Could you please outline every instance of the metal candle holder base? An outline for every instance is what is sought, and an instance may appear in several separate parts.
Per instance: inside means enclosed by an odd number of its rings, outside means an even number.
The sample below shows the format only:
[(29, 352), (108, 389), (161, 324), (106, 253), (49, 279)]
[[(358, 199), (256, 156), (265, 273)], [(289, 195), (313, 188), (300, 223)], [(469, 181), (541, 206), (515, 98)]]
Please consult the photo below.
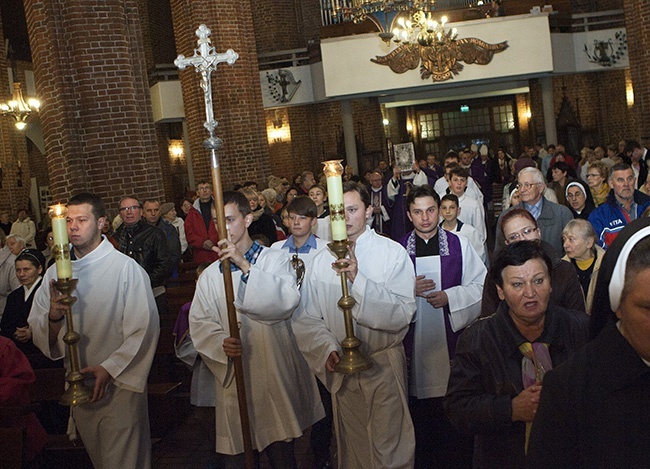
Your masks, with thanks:
[[(360, 351), (361, 342), (354, 334), (354, 329), (352, 317), (352, 309), (356, 302), (354, 298), (349, 295), (347, 281), (347, 274), (344, 272), (340, 274), (343, 295), (339, 300), (337, 304), (343, 310), (345, 325), (346, 336), (341, 342), (342, 351), (339, 362), (335, 367), (335, 371), (344, 374), (350, 374), (359, 372), (368, 369), (372, 366), (372, 362)], [(337, 265), (342, 267), (346, 265), (344, 260), (348, 251), (347, 240), (341, 241), (333, 241), (327, 245), (334, 252), (337, 257)]]
[(67, 296), (62, 302), (68, 307), (65, 312), (67, 331), (63, 339), (67, 345), (71, 370), (65, 378), (68, 383), (68, 387), (60, 399), (59, 404), (67, 406), (71, 406), (83, 404), (91, 401), (93, 394), (93, 390), (87, 387), (84, 382), (83, 374), (80, 373), (80, 368), (78, 350), (78, 343), (81, 337), (74, 329), (71, 307), (76, 300), (71, 295), (79, 280), (70, 278), (71, 279), (60, 279), (54, 282), (55, 287), (58, 291)]

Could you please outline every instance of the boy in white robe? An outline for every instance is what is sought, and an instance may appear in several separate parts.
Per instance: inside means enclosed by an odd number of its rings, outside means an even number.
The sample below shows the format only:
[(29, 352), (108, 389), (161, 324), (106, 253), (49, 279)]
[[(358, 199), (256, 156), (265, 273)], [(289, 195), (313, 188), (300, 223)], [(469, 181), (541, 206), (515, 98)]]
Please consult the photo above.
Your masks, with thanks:
[[(378, 235), (365, 224), (372, 211), (369, 194), (365, 188), (353, 182), (345, 182), (344, 187), (344, 207), (350, 251), (347, 266), (341, 269), (333, 267), (336, 257), (328, 250), (323, 250), (315, 257), (302, 287), (301, 303), (293, 320), (293, 327), (299, 347), (313, 370), (332, 395), (335, 428), (338, 452), (338, 468), (411, 468), (413, 464), (414, 446), (414, 432), (408, 409), (406, 382), (406, 361), (402, 341), (415, 310), (415, 277), (412, 264), (402, 247), (385, 237)], [(340, 341), (346, 336), (343, 314), (336, 304), (342, 295), (339, 272), (345, 271), (348, 276), (350, 295), (357, 300), (352, 312), (356, 335), (361, 341), (361, 350), (372, 363), (372, 368), (353, 374), (333, 372), (341, 350)]]
[[(74, 329), (81, 337), (78, 347), (81, 372), (86, 374), (86, 381), (93, 391), (92, 402), (71, 407), (71, 417), (82, 438), (94, 466), (106, 469), (123, 468), (136, 469), (151, 467), (151, 445), (147, 402), (146, 383), (156, 348), (159, 332), (158, 314), (148, 275), (134, 260), (119, 252), (100, 233), (106, 221), (104, 201), (91, 194), (80, 194), (71, 198), (68, 204), (67, 228), (72, 247), (72, 275), (79, 280), (73, 295), (78, 299), (72, 306)], [(34, 342), (46, 356), (54, 360), (64, 357), (67, 371), (70, 371), (68, 351), (62, 339), (66, 330), (64, 316), (67, 306), (61, 303), (64, 296), (53, 287), (52, 283), (56, 276), (56, 268), (47, 269), (42, 287), (36, 293), (28, 321)]]
[(464, 222), (473, 226), (485, 240), (487, 238), (487, 234), (485, 216), (485, 212), (482, 204), (466, 192), (469, 175), (468, 170), (459, 166), (455, 166), (450, 169), (450, 192), (458, 197), (460, 207), (463, 213)]
[(301, 436), (305, 429), (324, 416), (314, 378), (296, 347), (289, 320), (300, 299), (288, 254), (274, 249), (266, 249), (250, 238), (247, 229), (253, 219), (248, 201), (240, 192), (225, 192), (224, 199), (226, 222), (230, 239), (222, 239), (215, 248), (221, 259), (230, 259), (241, 340), (230, 338), (226, 299), (220, 262), (215, 262), (203, 272), (199, 279), (189, 315), (191, 337), (197, 351), (215, 376), (216, 452), (226, 467), (243, 467), (243, 443), (232, 357), (242, 356), (253, 446), (258, 452), (265, 451), (275, 468), (295, 467), (293, 440)]
[(488, 258), (485, 243), (487, 242), (472, 225), (463, 222), (458, 218), (461, 213), (461, 209), (459, 205), (458, 197), (454, 194), (447, 194), (441, 198), (440, 213), (442, 220), (440, 227), (446, 230), (465, 237), (469, 240), (472, 246), (483, 262), (487, 266)]

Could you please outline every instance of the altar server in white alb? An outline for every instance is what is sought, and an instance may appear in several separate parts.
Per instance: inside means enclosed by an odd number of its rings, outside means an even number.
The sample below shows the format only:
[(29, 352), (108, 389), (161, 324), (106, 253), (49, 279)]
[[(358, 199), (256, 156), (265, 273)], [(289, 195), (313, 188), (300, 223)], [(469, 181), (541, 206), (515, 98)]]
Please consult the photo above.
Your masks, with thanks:
[(483, 286), (487, 269), (466, 238), (447, 231), (438, 226), (440, 200), (438, 195), (428, 184), (412, 189), (406, 200), (408, 215), (415, 228), (401, 240), (415, 266), (416, 278), (417, 311), (412, 328), (411, 362), (409, 389), (411, 398), (410, 405), (416, 432), (416, 468), (439, 467), (471, 467), (473, 441), (455, 431), (444, 414), (441, 402), (447, 391), (447, 383), (450, 373), (450, 361), (454, 355), (457, 340), (464, 328), (479, 316)]
[(220, 462), (225, 467), (243, 467), (244, 452), (233, 365), (229, 357), (242, 356), (249, 410), (250, 424), (254, 449), (267, 454), (274, 468), (296, 467), (292, 440), (301, 436), (304, 430), (324, 416), (315, 380), (297, 347), (291, 329), (290, 320), (300, 298), (289, 256), (285, 252), (265, 248), (250, 238), (247, 230), (253, 218), (248, 200), (240, 192), (225, 192), (224, 197), (225, 215), (229, 238), (220, 240), (217, 251), (221, 259), (230, 259), (241, 341), (230, 337), (226, 298), (224, 287), (221, 262), (214, 262), (199, 278), (189, 316), (190, 332), (195, 348), (215, 376), (216, 448)]
[[(68, 204), (67, 228), (71, 244), (72, 276), (79, 280), (73, 295), (79, 299), (72, 306), (74, 329), (82, 336), (78, 345), (80, 363), (88, 385), (93, 389), (92, 402), (72, 407), (72, 417), (94, 466), (103, 469), (126, 468), (149, 468), (151, 464), (151, 450), (146, 385), (159, 334), (159, 319), (148, 275), (134, 260), (117, 251), (100, 232), (106, 222), (104, 202), (94, 194), (82, 193), (71, 198)], [(67, 307), (60, 302), (65, 297), (52, 286), (56, 268), (47, 269), (42, 287), (36, 292), (28, 322), (34, 342), (46, 356), (54, 360), (65, 357), (66, 369), (71, 369), (63, 337), (66, 331), (64, 316)]]
[[(364, 187), (353, 182), (345, 182), (343, 200), (350, 253), (347, 266), (341, 269), (334, 267), (335, 255), (329, 250), (322, 251), (315, 257), (302, 287), (302, 299), (292, 325), (299, 346), (310, 366), (332, 394), (338, 453), (338, 468), (412, 468), (414, 455), (414, 431), (408, 409), (406, 382), (406, 360), (402, 342), (415, 311), (415, 277), (413, 265), (404, 249), (392, 240), (377, 234), (365, 224), (372, 213), (369, 194)], [(350, 294), (356, 301), (352, 313), (356, 336), (362, 341), (361, 350), (372, 362), (372, 368), (355, 374), (343, 374), (333, 371), (341, 350), (340, 342), (345, 336), (344, 316), (336, 304), (342, 295), (339, 271), (347, 272)]]

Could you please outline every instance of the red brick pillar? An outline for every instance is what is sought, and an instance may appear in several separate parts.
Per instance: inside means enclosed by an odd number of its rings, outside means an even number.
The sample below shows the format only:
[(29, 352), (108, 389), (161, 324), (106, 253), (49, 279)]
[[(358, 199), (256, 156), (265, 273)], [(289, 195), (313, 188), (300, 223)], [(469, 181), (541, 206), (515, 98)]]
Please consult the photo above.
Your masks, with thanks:
[(634, 111), (637, 116), (637, 124), (638, 134), (626, 136), (634, 138), (650, 139), (650, 56), (647, 52), (650, 48), (650, 30), (647, 26), (650, 21), (650, 2), (634, 0), (624, 0), (624, 4), (631, 75), (634, 92)]
[[(24, 131), (16, 130), (14, 119), (0, 116), (0, 163), (1, 167), (0, 190), (0, 210), (10, 210), (10, 220), (15, 220), (16, 211), (20, 208), (29, 209), (30, 174), (28, 161), (28, 156)], [(10, 100), (12, 95), (10, 88), (7, 70), (9, 63), (3, 62), (3, 66), (0, 70), (0, 102), (6, 102)], [(0, 57), (7, 57), (7, 52), (4, 40), (0, 44)], [(24, 75), (22, 75), (23, 94), (26, 95)], [(4, 37), (1, 18), (0, 19), (0, 37)], [(20, 170), (22, 186), (17, 182)], [(18, 168), (18, 161), (22, 163)], [(39, 210), (35, 206), (33, 210)]]
[(138, 0), (24, 0), (38, 95), (42, 102), (41, 116), (53, 200), (65, 200), (77, 192), (90, 191), (104, 197), (113, 214), (120, 196), (134, 193), (141, 197), (162, 196), (161, 171), (146, 71), (146, 63), (141, 28), (147, 19), (139, 17)]
[[(225, 189), (231, 189), (233, 184), (247, 180), (256, 180), (264, 188), (270, 168), (269, 153), (261, 93), (257, 55), (253, 26), (250, 0), (223, 0), (215, 1), (171, 0), (174, 31), (178, 53), (190, 57), (197, 46), (195, 32), (200, 24), (205, 24), (211, 31), (212, 44), (220, 54), (231, 48), (240, 55), (233, 67), (223, 62), (212, 75), (213, 100), (215, 118), (219, 124), (214, 134), (224, 140), (224, 147), (218, 152)], [(199, 77), (192, 66), (180, 73), (185, 112), (188, 128), (193, 167), (196, 181), (209, 178), (210, 168), (207, 151), (203, 148), (202, 143), (208, 135), (203, 125), (205, 121), (205, 107), (203, 93), (199, 85)]]

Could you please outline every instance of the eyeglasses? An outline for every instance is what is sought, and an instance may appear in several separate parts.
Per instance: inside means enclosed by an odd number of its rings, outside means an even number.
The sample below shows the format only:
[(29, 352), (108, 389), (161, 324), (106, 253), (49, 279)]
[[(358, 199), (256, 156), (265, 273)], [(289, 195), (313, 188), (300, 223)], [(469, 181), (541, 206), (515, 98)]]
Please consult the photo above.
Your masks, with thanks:
[(118, 210), (121, 212), (130, 212), (142, 208), (138, 205), (133, 205), (135, 206), (124, 207), (122, 207)]
[(515, 242), (521, 239), (528, 239), (526, 238), (538, 229), (539, 228), (529, 227), (525, 227), (524, 229), (519, 232), (513, 233), (509, 235), (506, 239), (511, 242)]
[(541, 184), (543, 183), (537, 182), (531, 183), (525, 182), (527, 183), (518, 183), (516, 186), (516, 188), (521, 190), (522, 189), (527, 190), (534, 186), (536, 186)]

